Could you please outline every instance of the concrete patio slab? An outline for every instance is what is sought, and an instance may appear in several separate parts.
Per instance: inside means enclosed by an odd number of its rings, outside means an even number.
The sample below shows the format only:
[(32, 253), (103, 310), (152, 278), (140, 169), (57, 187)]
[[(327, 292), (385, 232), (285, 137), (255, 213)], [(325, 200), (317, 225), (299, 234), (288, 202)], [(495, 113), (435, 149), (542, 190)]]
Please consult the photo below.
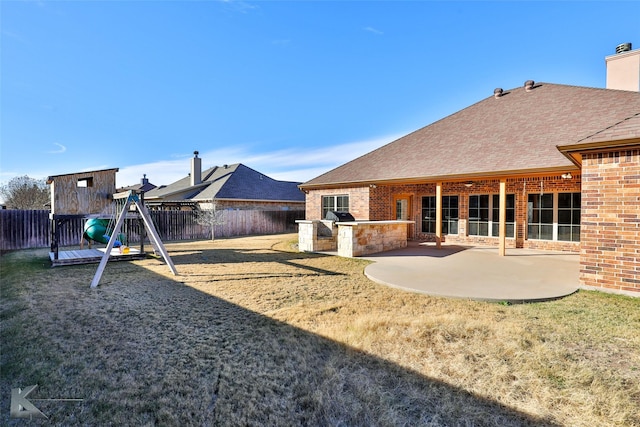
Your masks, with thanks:
[(552, 300), (572, 294), (578, 290), (579, 255), (565, 252), (546, 251), (523, 249), (508, 249), (505, 257), (498, 256), (498, 249), (493, 247), (473, 247), (445, 244), (438, 250), (433, 243), (410, 242), (407, 248), (370, 255), (361, 257), (375, 262), (365, 268), (365, 275), (376, 283), (435, 296), (470, 299), (474, 300), (519, 303)]

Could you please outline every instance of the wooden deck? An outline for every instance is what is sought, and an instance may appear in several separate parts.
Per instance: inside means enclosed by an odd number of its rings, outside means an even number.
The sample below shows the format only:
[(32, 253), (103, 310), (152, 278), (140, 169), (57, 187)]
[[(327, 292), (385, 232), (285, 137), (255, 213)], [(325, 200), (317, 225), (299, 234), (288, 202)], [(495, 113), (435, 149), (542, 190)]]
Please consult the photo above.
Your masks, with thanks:
[[(64, 251), (60, 251), (57, 260), (54, 259), (54, 253), (50, 251), (49, 256), (53, 267), (58, 266), (84, 264), (99, 263), (104, 255), (106, 248), (96, 248), (94, 249), (88, 249)], [(141, 259), (145, 257), (147, 253), (142, 253), (137, 249), (129, 248), (129, 254), (121, 254), (119, 249), (113, 249), (110, 254), (109, 261), (124, 261), (136, 259)]]

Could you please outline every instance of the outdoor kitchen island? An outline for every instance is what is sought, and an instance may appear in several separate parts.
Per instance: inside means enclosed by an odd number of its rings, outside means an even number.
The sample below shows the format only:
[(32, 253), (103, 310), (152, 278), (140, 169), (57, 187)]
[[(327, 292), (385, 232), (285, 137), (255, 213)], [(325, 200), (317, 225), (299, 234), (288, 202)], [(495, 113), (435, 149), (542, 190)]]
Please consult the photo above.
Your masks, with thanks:
[(298, 220), (299, 230), (299, 251), (304, 252), (337, 251), (339, 256), (350, 257), (355, 257), (407, 247), (407, 228), (409, 224), (413, 224), (415, 221), (398, 220), (374, 221), (364, 220), (344, 221), (318, 220)]

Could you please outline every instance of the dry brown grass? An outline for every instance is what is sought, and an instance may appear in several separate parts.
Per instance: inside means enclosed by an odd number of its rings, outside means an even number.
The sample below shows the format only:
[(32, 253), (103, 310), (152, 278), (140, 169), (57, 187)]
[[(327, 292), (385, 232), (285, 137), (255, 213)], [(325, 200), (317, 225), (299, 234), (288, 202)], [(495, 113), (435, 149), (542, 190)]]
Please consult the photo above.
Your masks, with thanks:
[(96, 265), (49, 269), (45, 250), (16, 252), (1, 257), (2, 295), (1, 424), (21, 424), (8, 418), (10, 388), (39, 384), (35, 397), (76, 397), (85, 399), (82, 403), (40, 402), (36, 404), (51, 417), (44, 425), (425, 425), (509, 425), (640, 426), (640, 300), (584, 291), (558, 301), (514, 306), (430, 297), (377, 285), (362, 275), (367, 261), (298, 253), (291, 248), (296, 236), (284, 235), (168, 244), (168, 248), (181, 276), (174, 277), (159, 259), (109, 264), (98, 289), (89, 289)]

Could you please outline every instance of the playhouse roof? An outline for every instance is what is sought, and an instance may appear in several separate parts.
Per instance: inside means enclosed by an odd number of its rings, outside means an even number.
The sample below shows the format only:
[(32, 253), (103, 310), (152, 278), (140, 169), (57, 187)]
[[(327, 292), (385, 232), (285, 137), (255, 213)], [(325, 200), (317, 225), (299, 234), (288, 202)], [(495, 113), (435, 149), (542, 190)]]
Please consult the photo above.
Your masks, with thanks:
[(630, 126), (637, 122), (640, 111), (640, 93), (636, 92), (582, 87), (544, 83), (538, 83), (527, 89), (522, 87), (504, 91), (481, 101), (304, 183), (301, 189), (334, 185), (372, 182), (451, 179), (458, 178), (532, 173), (572, 169), (576, 167), (557, 147), (583, 142), (588, 138), (607, 137), (616, 129), (620, 131), (626, 122), (625, 132), (640, 132)]
[(100, 173), (101, 174), (107, 172), (113, 172), (114, 176), (119, 170), (119, 168), (111, 168), (109, 169), (104, 169), (100, 170), (88, 171), (77, 172), (65, 174), (52, 175), (47, 178), (47, 184), (51, 184), (56, 178), (74, 176), (84, 176), (88, 177), (92, 175)]

